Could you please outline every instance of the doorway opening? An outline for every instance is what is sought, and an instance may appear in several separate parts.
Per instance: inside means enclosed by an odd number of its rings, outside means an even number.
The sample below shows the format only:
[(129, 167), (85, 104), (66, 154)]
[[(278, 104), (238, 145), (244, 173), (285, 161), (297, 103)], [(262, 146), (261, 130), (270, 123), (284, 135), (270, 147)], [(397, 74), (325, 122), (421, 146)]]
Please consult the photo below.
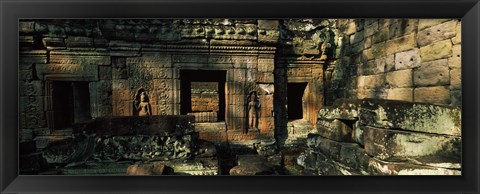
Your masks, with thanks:
[(50, 122), (50, 128), (54, 130), (59, 130), (71, 128), (73, 124), (85, 121), (91, 120), (90, 105), (89, 82), (83, 81), (53, 81), (50, 87), (47, 91), (51, 98), (47, 103), (49, 103), (51, 108), (48, 115), (51, 115), (51, 119), (54, 122)]
[(180, 107), (182, 115), (188, 114), (195, 115), (197, 122), (210, 122), (225, 121), (225, 94), (226, 70), (180, 70), (180, 76), (181, 84), (180, 89), (181, 103)]
[(287, 88), (287, 112), (288, 120), (294, 120), (303, 119), (304, 113), (303, 101), (305, 91), (307, 84), (307, 82), (303, 82), (299, 83), (288, 83)]

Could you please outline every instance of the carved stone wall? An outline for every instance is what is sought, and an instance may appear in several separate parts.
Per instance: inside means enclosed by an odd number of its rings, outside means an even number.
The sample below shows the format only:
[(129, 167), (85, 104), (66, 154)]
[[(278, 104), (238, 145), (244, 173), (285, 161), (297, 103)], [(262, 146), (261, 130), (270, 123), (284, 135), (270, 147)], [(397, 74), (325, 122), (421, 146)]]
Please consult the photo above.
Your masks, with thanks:
[[(19, 70), (20, 102), (19, 110), (21, 140), (29, 141), (38, 136), (51, 135), (51, 106), (52, 96), (46, 88), (53, 77), (60, 77), (64, 81), (82, 80), (89, 82), (91, 118), (111, 116), (129, 116), (134, 114), (136, 95), (143, 90), (148, 97), (152, 115), (180, 115), (186, 102), (182, 101), (182, 71), (224, 71), (224, 97), (225, 119), (219, 123), (203, 126), (201, 137), (207, 140), (247, 145), (275, 137), (281, 143), (291, 143), (305, 138), (310, 131), (315, 129), (318, 111), (338, 98), (379, 98), (456, 105), (461, 105), (460, 21), (452, 19), (427, 20), (411, 19), (293, 19), (271, 20), (239, 19), (172, 19), (168, 20), (142, 19), (74, 20), (25, 20), (19, 21), (19, 34), (20, 56)], [(302, 97), (303, 117), (298, 121), (288, 122), (288, 83), (307, 83)], [(248, 110), (249, 96), (254, 91), (258, 96), (258, 126), (251, 129), (248, 125)], [(211, 133), (217, 128), (220, 133)]]
[[(79, 79), (89, 82), (90, 102), (90, 110), (92, 118), (115, 116), (130, 116), (134, 114), (138, 91), (144, 91), (148, 97), (152, 115), (181, 115), (181, 82), (180, 71), (185, 70), (204, 70), (225, 71), (225, 123), (229, 132), (222, 141), (240, 142), (265, 138), (273, 138), (273, 90), (264, 93), (264, 88), (273, 89), (274, 56), (279, 38), (278, 20), (244, 20), (222, 19), (178, 20), (22, 20), (19, 27), (20, 37), (20, 107), (21, 139), (30, 140), (36, 135), (47, 136), (56, 133), (48, 126), (49, 102), (54, 101), (53, 96), (45, 92), (51, 76), (61, 76), (63, 81), (75, 81)], [(259, 95), (260, 109), (258, 130), (248, 131), (246, 127), (246, 102), (248, 94), (255, 90)], [(208, 133), (200, 136), (209, 139)]]

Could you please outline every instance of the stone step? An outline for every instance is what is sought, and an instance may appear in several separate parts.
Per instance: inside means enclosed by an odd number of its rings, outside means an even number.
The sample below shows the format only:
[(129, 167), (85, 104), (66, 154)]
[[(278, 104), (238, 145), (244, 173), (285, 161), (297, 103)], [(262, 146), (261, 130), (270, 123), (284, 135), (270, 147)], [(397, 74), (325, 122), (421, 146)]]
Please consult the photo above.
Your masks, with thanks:
[(434, 163), (460, 163), (461, 159), (461, 137), (444, 135), (421, 133), (371, 127), (366, 127), (364, 133), (365, 139), (365, 149), (368, 154), (382, 160), (389, 161), (407, 160), (430, 161), (427, 163), (432, 163), (431, 161), (435, 161)]
[(444, 134), (446, 135), (461, 136), (461, 109), (457, 107), (444, 106), (421, 103), (416, 103), (401, 101), (374, 99), (365, 99), (362, 103), (359, 113), (359, 121), (363, 124), (376, 127), (401, 129), (411, 131), (415, 131), (427, 133)]

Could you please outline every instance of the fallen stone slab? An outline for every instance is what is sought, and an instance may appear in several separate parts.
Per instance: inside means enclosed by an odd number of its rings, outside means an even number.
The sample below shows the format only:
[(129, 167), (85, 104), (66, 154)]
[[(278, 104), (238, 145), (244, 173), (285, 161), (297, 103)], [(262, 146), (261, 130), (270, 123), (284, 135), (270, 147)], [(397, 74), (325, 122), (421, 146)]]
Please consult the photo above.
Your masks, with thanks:
[(370, 127), (365, 127), (365, 150), (370, 155), (385, 161), (402, 161), (409, 160), (430, 161), (435, 160), (435, 163), (459, 163), (461, 160), (461, 137), (443, 135), (422, 133)]
[(318, 118), (321, 119), (333, 119), (354, 120), (358, 120), (358, 110), (360, 106), (362, 101), (358, 99), (336, 99), (331, 107), (324, 107), (319, 110), (318, 114)]
[(307, 144), (310, 149), (319, 154), (323, 154), (328, 158), (343, 164), (344, 165), (353, 169), (359, 169), (361, 168), (366, 169), (368, 165), (368, 160), (370, 156), (366, 154), (365, 150), (356, 143), (340, 142), (334, 141), (317, 135), (311, 134), (308, 139)]
[(421, 103), (415, 103), (411, 102), (377, 99), (364, 99), (359, 112), (359, 120), (362, 124), (384, 128), (391, 128), (428, 133), (443, 134), (457, 136), (461, 136), (461, 109), (457, 107), (444, 106)]
[(351, 142), (352, 140), (352, 126), (350, 126), (354, 123), (351, 123), (337, 119), (330, 120), (318, 119), (317, 122), (317, 130), (318, 134), (326, 138), (337, 141), (346, 142)]
[(461, 170), (455, 170), (443, 168), (434, 167), (418, 165), (414, 164), (407, 163), (393, 162), (388, 162), (380, 160), (375, 158), (371, 158), (369, 162), (369, 172), (373, 175), (461, 175)]
[(260, 163), (256, 164), (249, 164), (239, 165), (232, 168), (229, 172), (230, 175), (255, 175), (271, 175), (275, 174), (275, 169), (271, 166), (263, 163)]
[(166, 170), (169, 168), (165, 166), (166, 165), (155, 163), (151, 164), (135, 164), (128, 167), (126, 175), (164, 175), (171, 174), (174, 172), (172, 171)]
[(210, 158), (202, 158), (184, 159), (180, 160), (162, 161), (157, 161), (152, 163), (157, 164), (162, 164), (164, 165), (172, 168), (174, 172), (174, 175), (218, 175), (219, 173), (219, 167), (218, 160), (215, 156)]

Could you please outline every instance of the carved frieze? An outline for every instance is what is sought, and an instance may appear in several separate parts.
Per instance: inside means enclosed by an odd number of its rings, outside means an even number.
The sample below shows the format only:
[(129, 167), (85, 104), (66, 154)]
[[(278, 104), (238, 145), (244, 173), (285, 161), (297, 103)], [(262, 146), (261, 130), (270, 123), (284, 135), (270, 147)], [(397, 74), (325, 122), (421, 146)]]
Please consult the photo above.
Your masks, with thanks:
[(111, 60), (110, 56), (86, 56), (88, 55), (83, 56), (79, 56), (79, 55), (75, 56), (75, 54), (71, 53), (71, 55), (66, 55), (66, 53), (62, 53), (62, 55), (58, 55), (52, 54), (50, 56), (50, 63), (64, 64), (68, 64), (89, 65), (109, 65), (111, 64)]
[(133, 68), (138, 68), (145, 67), (149, 68), (156, 67), (158, 68), (163, 67), (170, 67), (172, 62), (171, 57), (170, 55), (147, 54), (145, 54), (141, 55), (143, 56), (137, 57), (131, 57), (127, 58), (127, 64)]
[(49, 74), (70, 74), (79, 76), (92, 77), (96, 80), (97, 78), (98, 80), (98, 70), (97, 65), (91, 65), (69, 64), (61, 64), (51, 63), (49, 64), (38, 64), (35, 66), (37, 74), (39, 78), (44, 79), (44, 75)]

